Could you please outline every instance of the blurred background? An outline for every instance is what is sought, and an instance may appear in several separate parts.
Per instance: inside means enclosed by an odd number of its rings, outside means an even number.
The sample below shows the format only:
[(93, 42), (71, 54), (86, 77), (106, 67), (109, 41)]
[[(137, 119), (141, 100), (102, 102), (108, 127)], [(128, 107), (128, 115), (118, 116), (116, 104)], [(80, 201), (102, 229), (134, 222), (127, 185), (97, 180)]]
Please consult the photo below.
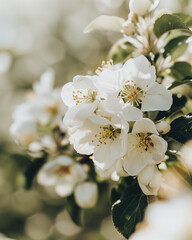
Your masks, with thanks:
[[(82, 229), (74, 224), (67, 213), (63, 208), (64, 204), (63, 200), (54, 198), (52, 201), (48, 201), (40, 195), (38, 189), (27, 191), (23, 189), (23, 169), (25, 157), (16, 160), (15, 153), (21, 153), (21, 149), (17, 146), (11, 138), (9, 132), (9, 128), (12, 122), (12, 113), (17, 104), (22, 103), (25, 99), (26, 92), (31, 89), (32, 84), (39, 79), (41, 74), (47, 69), (51, 67), (55, 70), (56, 78), (56, 86), (61, 86), (72, 79), (76, 74), (85, 74), (89, 71), (95, 72), (96, 68), (101, 64), (101, 61), (107, 59), (107, 55), (113, 43), (121, 37), (121, 34), (106, 32), (96, 32), (89, 34), (83, 34), (83, 30), (90, 21), (102, 14), (115, 15), (127, 18), (128, 12), (128, 0), (34, 0), (0, 0), (0, 114), (1, 118), (0, 131), (0, 231), (9, 237), (20, 240), (30, 239), (39, 240), (47, 239), (54, 240), (66, 239), (117, 240), (123, 239), (112, 226), (110, 217), (105, 218), (102, 222), (100, 228), (86, 229)], [(190, 13), (192, 9), (192, 0), (162, 0), (159, 8), (167, 8), (175, 12), (181, 11)]]

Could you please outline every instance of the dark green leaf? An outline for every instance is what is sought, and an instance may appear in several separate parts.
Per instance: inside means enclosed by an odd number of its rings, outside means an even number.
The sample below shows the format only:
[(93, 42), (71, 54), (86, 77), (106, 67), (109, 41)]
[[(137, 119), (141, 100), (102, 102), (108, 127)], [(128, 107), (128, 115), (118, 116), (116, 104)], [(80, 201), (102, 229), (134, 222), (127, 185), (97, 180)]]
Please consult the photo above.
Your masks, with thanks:
[(166, 152), (166, 154), (168, 158), (166, 161), (166, 165), (169, 167), (173, 167), (178, 164), (179, 158), (179, 154), (178, 156), (177, 152), (169, 150)]
[(189, 14), (179, 13), (174, 13), (176, 14), (172, 14), (178, 17), (184, 22), (187, 27), (192, 27), (192, 16), (188, 15)]
[(188, 79), (190, 80), (177, 81), (173, 82), (171, 86), (170, 85), (169, 90), (173, 89), (174, 88), (185, 84), (189, 84), (192, 83), (192, 79)]
[(176, 119), (171, 123), (171, 130), (167, 135), (177, 141), (184, 144), (186, 142), (191, 139), (192, 139), (192, 114), (188, 114), (188, 115), (183, 116)]
[(191, 35), (192, 35), (192, 32), (190, 30), (178, 16), (167, 14), (165, 14), (163, 15), (155, 21), (154, 28), (154, 32), (155, 34), (158, 38), (163, 35), (163, 34), (172, 30), (178, 29), (182, 29), (183, 30)]
[(46, 161), (46, 156), (43, 156), (45, 157), (35, 159), (27, 165), (25, 170), (26, 182), (26, 189), (30, 189), (32, 187), (33, 181), (39, 170)]
[(171, 74), (170, 74), (174, 79), (179, 81), (183, 80), (190, 79), (192, 78), (192, 68), (191, 64), (190, 64), (187, 62), (177, 62), (169, 69), (171, 70)]
[(176, 38), (171, 40), (171, 42), (170, 40), (166, 46), (165, 45), (163, 56), (164, 58), (168, 56), (167, 55), (171, 54), (176, 51), (177, 48), (181, 46), (181, 44), (185, 43), (188, 38), (188, 36), (180, 36)]
[(159, 119), (165, 118), (169, 116), (178, 111), (184, 107), (187, 101), (187, 98), (185, 96), (173, 94), (173, 103), (171, 107), (168, 111), (163, 111), (159, 112), (156, 118), (156, 120), (161, 120)]
[[(123, 180), (116, 189), (113, 190), (112, 198), (112, 202), (114, 202), (115, 198), (119, 195), (119, 197), (117, 201), (113, 204), (112, 209), (112, 214), (113, 222), (118, 231), (126, 238), (129, 238), (131, 234), (135, 231), (136, 225), (143, 220), (145, 208), (148, 206), (147, 198), (142, 192), (138, 184), (137, 180), (132, 177), (128, 177), (123, 179)], [(113, 193), (116, 192), (115, 194)]]

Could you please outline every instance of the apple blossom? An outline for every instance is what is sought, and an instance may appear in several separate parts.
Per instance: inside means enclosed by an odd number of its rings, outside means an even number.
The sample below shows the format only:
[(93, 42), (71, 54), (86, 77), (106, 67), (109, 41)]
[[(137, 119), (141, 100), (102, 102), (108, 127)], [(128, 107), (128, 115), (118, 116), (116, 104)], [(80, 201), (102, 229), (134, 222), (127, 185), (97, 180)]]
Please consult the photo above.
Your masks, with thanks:
[(147, 118), (144, 118), (144, 119), (136, 121), (133, 127), (132, 132), (128, 134), (127, 145), (127, 152), (123, 160), (123, 165), (126, 172), (130, 175), (134, 176), (138, 174), (143, 169), (148, 165), (150, 164), (154, 165), (159, 163), (164, 160), (165, 153), (167, 149), (168, 144), (167, 143), (164, 139), (160, 137), (158, 132), (153, 121)]
[(74, 195), (76, 203), (82, 208), (92, 208), (96, 205), (98, 198), (98, 188), (96, 183), (92, 182), (84, 182), (77, 185), (74, 191)]
[(42, 75), (41, 74), (40, 81), (34, 83), (33, 85), (33, 89), (36, 94), (40, 96), (43, 95), (45, 95), (52, 94), (52, 90), (53, 90), (55, 74), (53, 70), (53, 69), (49, 68), (51, 69), (47, 69)]
[(98, 105), (99, 101), (98, 90), (96, 86), (96, 84), (97, 76), (75, 76), (72, 83), (71, 82), (64, 85), (63, 89), (62, 90), (61, 96), (64, 103), (68, 108), (68, 110), (65, 116), (64, 121), (65, 125), (69, 125), (72, 124), (72, 120), (77, 122), (83, 120), (93, 113), (96, 109)]
[(110, 113), (103, 115), (96, 115), (91, 116), (86, 120), (79, 126), (76, 126), (69, 129), (70, 140), (74, 147), (77, 152), (81, 154), (86, 154), (88, 155), (93, 154), (93, 160), (96, 166), (104, 170), (111, 168), (116, 162), (119, 159), (125, 154), (126, 150), (127, 137), (127, 133), (129, 129), (128, 123), (118, 116), (111, 115)]
[(128, 20), (124, 22), (123, 27), (123, 33), (124, 33), (129, 36), (133, 35), (136, 31), (136, 27), (134, 23), (133, 23), (129, 20)]
[(31, 143), (36, 140), (37, 140), (38, 137), (36, 125), (34, 122), (29, 119), (25, 119), (21, 120), (18, 120), (13, 123), (10, 128), (10, 132), (13, 138), (15, 139), (16, 143), (20, 144), (22, 146), (26, 147)]
[(106, 70), (102, 71), (98, 77), (97, 85), (99, 89), (101, 97), (106, 98), (106, 106), (109, 110), (114, 112), (119, 113), (124, 116), (127, 121), (134, 121), (142, 118), (142, 111), (162, 111), (167, 110), (171, 107), (172, 103), (172, 93), (164, 86), (156, 82), (155, 66), (154, 68), (144, 55), (138, 57), (133, 59), (129, 59), (120, 70)]
[(140, 172), (139, 171), (138, 178), (138, 182), (141, 188), (144, 193), (144, 194), (149, 195), (157, 195), (159, 189), (161, 184), (161, 174), (157, 167), (158, 166), (148, 165)]
[(44, 186), (53, 186), (56, 192), (59, 196), (64, 197), (69, 196), (73, 191), (76, 184), (80, 182), (85, 180), (87, 177), (87, 173), (83, 167), (83, 166), (78, 163), (73, 162), (73, 161), (70, 157), (66, 156), (60, 156), (55, 159), (46, 163), (41, 169), (37, 175), (37, 179), (38, 183)]
[(157, 130), (160, 134), (164, 134), (168, 133), (171, 129), (170, 124), (169, 124), (165, 121), (160, 121), (156, 123), (156, 126)]
[(140, 16), (142, 16), (148, 13), (150, 9), (151, 5), (151, 1), (149, 0), (130, 0), (129, 5), (130, 11)]

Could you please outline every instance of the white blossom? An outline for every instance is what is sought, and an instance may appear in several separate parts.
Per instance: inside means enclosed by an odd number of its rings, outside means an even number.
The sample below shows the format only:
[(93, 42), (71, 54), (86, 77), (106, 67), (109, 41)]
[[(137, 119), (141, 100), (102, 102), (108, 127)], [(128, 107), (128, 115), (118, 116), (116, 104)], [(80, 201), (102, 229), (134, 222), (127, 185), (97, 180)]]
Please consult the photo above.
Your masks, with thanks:
[(98, 188), (96, 183), (92, 182), (84, 182), (76, 186), (74, 193), (75, 200), (78, 205), (82, 208), (92, 208), (96, 205), (98, 198)]
[(138, 178), (138, 182), (144, 194), (149, 195), (157, 195), (159, 189), (161, 185), (161, 174), (157, 167), (158, 166), (148, 165), (140, 172), (139, 171)]
[(93, 154), (93, 160), (96, 166), (97, 166), (103, 170), (106, 170), (112, 167), (116, 162), (119, 159), (124, 155), (126, 151), (127, 139), (127, 133), (129, 129), (128, 123), (118, 116), (110, 115), (110, 113), (103, 115), (93, 115), (83, 122), (80, 126), (76, 126), (69, 129), (70, 140), (74, 147), (77, 152), (81, 154), (86, 154), (88, 155)]
[(66, 156), (60, 156), (55, 159), (46, 163), (39, 172), (37, 176), (37, 179), (38, 183), (44, 186), (53, 186), (56, 192), (59, 196), (64, 197), (69, 196), (73, 191), (76, 184), (79, 183), (87, 178), (87, 173), (83, 167), (83, 166), (78, 163), (74, 163), (72, 159)]
[(13, 119), (15, 120), (19, 120), (24, 118), (28, 118), (35, 122), (40, 124), (45, 125), (52, 121), (53, 117), (56, 118), (56, 115), (61, 117), (61, 115), (65, 113), (65, 107), (62, 103), (61, 99), (60, 98), (60, 89), (55, 89), (53, 88), (54, 82), (54, 73), (52, 69), (50, 69), (41, 75), (41, 77), (40, 82), (38, 82), (34, 83), (33, 88), (34, 92), (33, 93), (27, 101), (22, 104), (18, 105), (13, 113)]
[(10, 132), (12, 136), (15, 140), (16, 142), (22, 146), (26, 147), (31, 143), (36, 140), (37, 140), (38, 137), (36, 125), (34, 122), (29, 119), (22, 119), (24, 120), (19, 120), (14, 122), (11, 126), (10, 128)]
[(170, 124), (165, 121), (160, 121), (156, 123), (156, 126), (157, 130), (160, 134), (164, 134), (168, 133), (171, 129)]
[(129, 7), (130, 11), (135, 13), (136, 14), (140, 16), (142, 16), (148, 13), (150, 9), (151, 5), (151, 1), (149, 0), (130, 0), (129, 5)]
[(123, 26), (123, 33), (124, 33), (129, 36), (133, 35), (136, 31), (136, 27), (134, 23), (133, 23), (129, 20), (128, 20), (124, 22), (122, 26)]
[(62, 90), (61, 96), (64, 103), (68, 108), (68, 110), (66, 114), (65, 115), (64, 121), (65, 125), (73, 125), (77, 124), (78, 121), (81, 121), (85, 119), (91, 115), (96, 109), (98, 105), (99, 101), (98, 90), (96, 86), (96, 84), (97, 76), (78, 76), (74, 77), (73, 82), (72, 82), (65, 84)]
[(33, 88), (34, 92), (38, 95), (40, 96), (44, 95), (48, 95), (52, 94), (53, 89), (54, 85), (54, 82), (55, 74), (53, 70), (53, 69), (49, 68), (51, 69), (48, 69), (41, 75), (40, 80), (41, 81), (39, 81), (35, 83), (34, 82)]
[(136, 121), (136, 122), (133, 127), (132, 132), (128, 134), (127, 147), (127, 152), (125, 156), (123, 161), (124, 161), (123, 165), (125, 170), (128, 174), (133, 176), (138, 174), (145, 167), (150, 164), (154, 165), (159, 163), (164, 160), (165, 153), (167, 150), (167, 143), (164, 139), (160, 137), (158, 132), (153, 121), (147, 118), (144, 118), (144, 119)]
[(133, 59), (129, 59), (120, 70), (105, 70), (99, 75), (97, 83), (101, 96), (106, 99), (106, 108), (111, 111), (122, 114), (127, 121), (134, 121), (142, 118), (142, 111), (163, 111), (167, 110), (171, 107), (172, 101), (172, 93), (164, 86), (155, 82), (156, 80), (155, 67), (151, 65), (145, 56), (142, 55)]

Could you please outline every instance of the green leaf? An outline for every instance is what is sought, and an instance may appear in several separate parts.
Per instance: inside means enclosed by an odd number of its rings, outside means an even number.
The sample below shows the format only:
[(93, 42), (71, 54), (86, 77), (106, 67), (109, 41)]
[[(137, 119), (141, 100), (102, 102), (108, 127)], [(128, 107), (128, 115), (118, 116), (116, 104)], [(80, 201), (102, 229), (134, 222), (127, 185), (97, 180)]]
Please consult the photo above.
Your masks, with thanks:
[(133, 51), (134, 53), (135, 48), (132, 44), (126, 41), (126, 39), (121, 39), (115, 43), (111, 49), (109, 53), (109, 59), (113, 59), (114, 64), (118, 64), (117, 63), (126, 61), (128, 58), (132, 57)]
[(185, 96), (173, 94), (173, 103), (171, 107), (168, 111), (163, 111), (159, 112), (156, 118), (156, 120), (160, 120), (160, 119), (169, 117), (169, 116), (178, 111), (184, 107), (187, 101), (187, 98)]
[(184, 23), (187, 27), (192, 27), (192, 16), (188, 15), (189, 14), (179, 13), (175, 13), (172, 15), (179, 17)]
[(166, 46), (165, 45), (163, 56), (165, 58), (170, 54), (171, 54), (176, 51), (176, 50), (180, 45), (181, 47), (181, 44), (185, 43), (188, 38), (188, 36), (180, 36), (176, 38), (171, 40), (171, 42), (170, 40)]
[(170, 76), (171, 76), (177, 80), (179, 81), (183, 80), (190, 79), (192, 78), (192, 68), (191, 64), (190, 64), (187, 62), (177, 62), (170, 68), (171, 72)]
[(95, 30), (101, 30), (110, 31), (121, 32), (122, 28), (123, 28), (123, 24), (125, 21), (124, 19), (116, 16), (101, 15), (95, 19), (84, 29), (84, 33), (88, 33)]
[(85, 227), (93, 228), (98, 227), (101, 223), (102, 219), (106, 217), (110, 214), (110, 208), (108, 200), (108, 184), (105, 182), (98, 184), (99, 192), (99, 197), (97, 205), (93, 208), (89, 209), (83, 209), (79, 207), (76, 203), (73, 195), (67, 197), (67, 203), (66, 208), (72, 219), (77, 225)]
[(163, 15), (155, 21), (154, 27), (154, 31), (155, 35), (159, 38), (160, 37), (165, 33), (169, 32), (169, 31), (177, 29), (183, 30), (191, 35), (192, 35), (192, 32), (178, 16), (167, 14), (165, 14)]
[(166, 153), (166, 154), (168, 158), (166, 160), (166, 165), (169, 167), (167, 168), (171, 168), (177, 165), (179, 161), (179, 156), (177, 152), (175, 151), (168, 150)]
[(174, 49), (171, 56), (171, 60), (173, 61), (179, 58), (180, 57), (187, 51), (188, 47), (188, 43), (187, 43), (180, 45), (176, 48)]
[(26, 189), (30, 189), (32, 187), (33, 181), (39, 170), (46, 161), (46, 154), (44, 157), (35, 159), (27, 165), (25, 170), (26, 182)]
[[(138, 184), (137, 180), (132, 177), (128, 177), (123, 179), (117, 188), (112, 191), (112, 201), (113, 203), (116, 198), (116, 202), (112, 205), (112, 214), (113, 222), (118, 231), (126, 238), (129, 238), (131, 234), (135, 231), (136, 225), (143, 220), (145, 209), (146, 208), (148, 204), (146, 195), (143, 194)], [(120, 197), (117, 199), (118, 195)]]
[(173, 82), (171, 86), (170, 85), (169, 90), (174, 89), (174, 88), (185, 84), (189, 84), (192, 83), (192, 79), (188, 79), (190, 80), (177, 81)]
[(191, 139), (192, 139), (192, 113), (189, 114), (178, 118), (173, 121), (172, 120), (171, 126), (171, 130), (167, 135), (177, 141), (184, 144), (186, 142)]

